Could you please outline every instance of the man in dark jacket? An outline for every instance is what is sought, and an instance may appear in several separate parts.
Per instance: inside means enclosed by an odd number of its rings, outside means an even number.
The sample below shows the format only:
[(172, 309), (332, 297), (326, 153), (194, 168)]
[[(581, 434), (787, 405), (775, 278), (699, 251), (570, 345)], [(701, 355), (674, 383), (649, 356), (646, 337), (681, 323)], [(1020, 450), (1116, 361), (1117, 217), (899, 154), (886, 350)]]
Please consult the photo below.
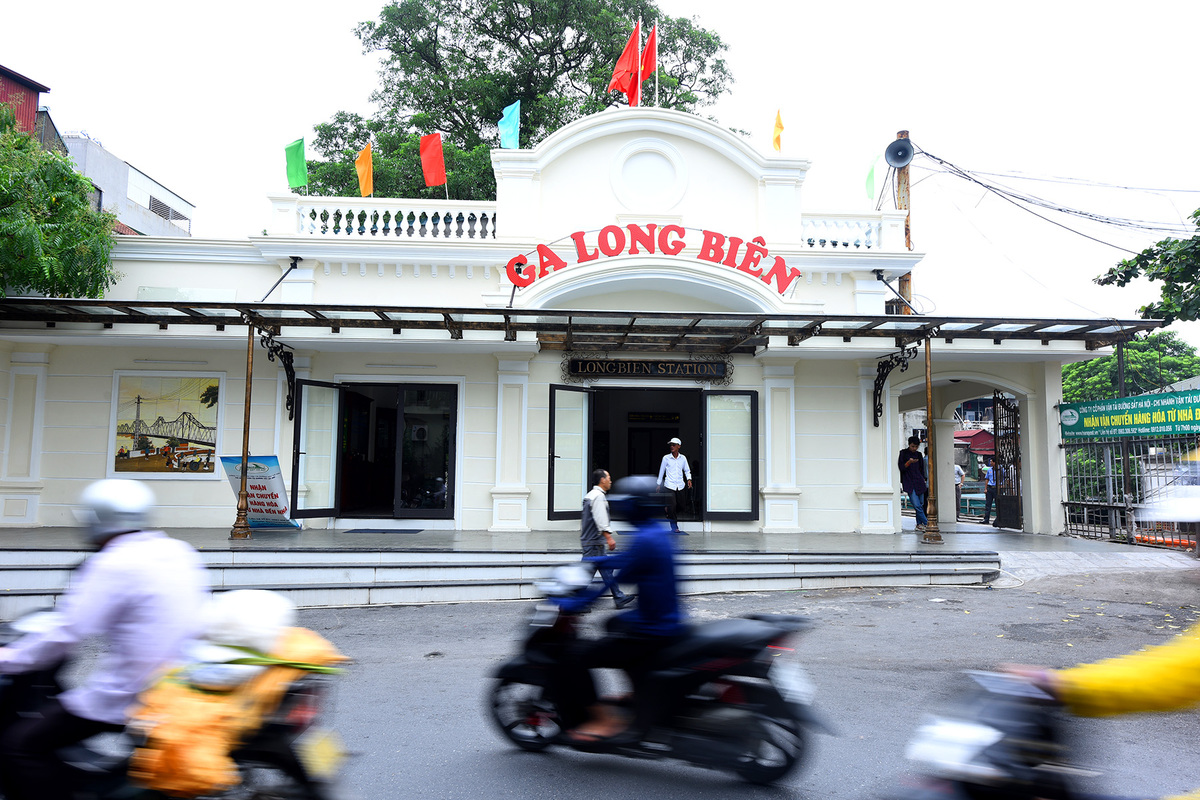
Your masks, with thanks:
[(908, 447), (900, 452), (897, 462), (901, 477), (902, 490), (909, 496), (910, 502), (916, 514), (917, 530), (925, 531), (928, 521), (924, 508), (925, 497), (928, 488), (925, 476), (925, 459), (919, 450), (920, 440), (916, 435), (908, 438)]

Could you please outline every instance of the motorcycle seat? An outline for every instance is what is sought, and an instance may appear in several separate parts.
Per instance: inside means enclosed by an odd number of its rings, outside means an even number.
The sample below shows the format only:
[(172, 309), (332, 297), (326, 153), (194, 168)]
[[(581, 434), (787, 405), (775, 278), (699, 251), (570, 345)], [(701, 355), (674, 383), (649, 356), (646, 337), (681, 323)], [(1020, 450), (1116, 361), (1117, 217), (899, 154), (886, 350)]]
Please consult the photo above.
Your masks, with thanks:
[(758, 650), (765, 646), (780, 633), (777, 627), (760, 620), (738, 618), (715, 621), (692, 627), (684, 640), (663, 650), (655, 661), (658, 667), (667, 667), (712, 655), (728, 655), (743, 648)]

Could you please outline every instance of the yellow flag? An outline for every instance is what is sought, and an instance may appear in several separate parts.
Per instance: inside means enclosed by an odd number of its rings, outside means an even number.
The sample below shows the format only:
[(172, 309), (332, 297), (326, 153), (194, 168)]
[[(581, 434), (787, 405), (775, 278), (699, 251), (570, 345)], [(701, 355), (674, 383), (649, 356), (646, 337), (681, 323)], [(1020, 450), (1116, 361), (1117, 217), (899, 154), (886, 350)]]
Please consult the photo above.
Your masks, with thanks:
[(364, 148), (359, 152), (355, 160), (355, 165), (360, 187), (360, 193), (363, 198), (373, 194), (373, 169), (371, 145), (369, 141)]
[(774, 126), (773, 139), (773, 146), (776, 151), (781, 151), (781, 133), (785, 130), (781, 120), (780, 111), (777, 110), (777, 114)]

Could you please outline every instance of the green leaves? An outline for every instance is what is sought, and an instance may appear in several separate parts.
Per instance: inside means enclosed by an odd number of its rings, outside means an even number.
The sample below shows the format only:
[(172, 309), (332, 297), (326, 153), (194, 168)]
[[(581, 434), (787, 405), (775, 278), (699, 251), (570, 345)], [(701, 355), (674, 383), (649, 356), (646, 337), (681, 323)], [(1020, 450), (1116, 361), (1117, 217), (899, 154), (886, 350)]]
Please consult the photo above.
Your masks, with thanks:
[(98, 297), (116, 280), (110, 262), (115, 215), (94, 211), (90, 205), (91, 182), (75, 171), (68, 158), (41, 149), (31, 137), (16, 130), (14, 118), (9, 107), (0, 105), (0, 293), (36, 293), (59, 297)]
[[(1195, 320), (1200, 318), (1200, 230), (1198, 234), (1186, 239), (1169, 239), (1161, 241), (1130, 259), (1124, 260), (1095, 279), (1096, 284), (1123, 287), (1138, 277), (1160, 282), (1161, 300), (1142, 307), (1139, 311), (1143, 318), (1165, 320), (1167, 324), (1177, 320)], [(1200, 228), (1200, 210), (1196, 210), (1189, 218)]]
[[(1175, 382), (1200, 375), (1200, 360), (1194, 347), (1184, 342), (1173, 332), (1159, 332), (1144, 338), (1131, 341), (1125, 345), (1125, 370), (1127, 394), (1134, 395), (1158, 389)], [(1119, 395), (1118, 358), (1113, 355), (1063, 366), (1063, 398), (1065, 402), (1076, 402), (1114, 398)]]
[[(690, 112), (710, 104), (729, 89), (732, 78), (720, 54), (727, 48), (717, 34), (701, 29), (693, 19), (665, 17), (651, 1), (638, 0), (392, 0), (374, 21), (363, 22), (355, 29), (366, 52), (384, 54), (379, 86), (371, 98), (381, 107), (374, 121), (339, 111), (330, 122), (317, 125), (315, 147), (328, 161), (309, 163), (310, 192), (357, 195), (351, 159), (371, 137), (375, 154), (375, 187), (377, 196), (442, 197), (442, 189), (427, 190), (420, 178), (419, 161), (402, 164), (412, 140), (421, 133), (442, 132), (450, 194), (455, 199), (494, 199), (495, 185), (487, 149), (499, 145), (497, 123), (505, 106), (521, 100), (521, 145), (531, 147), (574, 120), (625, 101), (621, 94), (606, 91), (612, 70), (636, 20), (642, 18), (643, 38), (657, 22), (660, 106)], [(643, 83), (644, 104), (653, 103), (653, 76)]]

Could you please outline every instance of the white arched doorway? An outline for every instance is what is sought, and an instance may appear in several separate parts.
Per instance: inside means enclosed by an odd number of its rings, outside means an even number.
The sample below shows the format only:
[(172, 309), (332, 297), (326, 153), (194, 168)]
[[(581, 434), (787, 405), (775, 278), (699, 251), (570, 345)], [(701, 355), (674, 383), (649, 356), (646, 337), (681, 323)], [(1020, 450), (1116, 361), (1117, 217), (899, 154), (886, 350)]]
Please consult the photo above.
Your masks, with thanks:
[[(684, 529), (707, 529), (712, 521), (759, 521), (761, 500), (760, 462), (762, 385), (751, 354), (685, 352), (675, 349), (666, 325), (655, 325), (655, 315), (686, 308), (689, 315), (732, 313), (777, 313), (779, 301), (747, 279), (743, 282), (727, 268), (672, 264), (670, 260), (631, 259), (590, 273), (578, 269), (549, 274), (522, 292), (521, 307), (574, 310), (602, 316), (605, 311), (644, 311), (648, 330), (630, 331), (628, 349), (593, 353), (576, 340), (563, 352), (561, 371), (547, 382), (547, 516), (554, 521), (578, 517), (580, 492), (588, 487), (592, 470), (603, 468), (617, 478), (630, 474), (657, 474), (670, 440), (679, 437), (693, 482), (679, 498), (679, 519)], [(746, 369), (740, 386), (736, 373)], [(790, 406), (781, 418), (791, 419)]]
[[(1014, 399), (1019, 419), (1019, 452), (1020, 476), (1017, 480), (1023, 531), (1054, 534), (1062, 530), (1061, 480), (1062, 468), (1056, 433), (1048, 424), (1047, 398), (1059, 397), (1061, 384), (1059, 374), (1054, 367), (1032, 368), (1028, 365), (998, 363), (987, 373), (961, 364), (947, 363), (940, 368), (935, 360), (932, 378), (933, 410), (931, 425), (936, 444), (936, 471), (939, 523), (955, 523), (953, 441), (956, 428), (954, 411), (962, 402), (975, 398), (991, 398), (996, 391)], [(925, 408), (925, 381), (922, 373), (893, 384), (892, 391), (898, 413)], [(905, 432), (901, 438), (905, 442), (909, 434)]]

